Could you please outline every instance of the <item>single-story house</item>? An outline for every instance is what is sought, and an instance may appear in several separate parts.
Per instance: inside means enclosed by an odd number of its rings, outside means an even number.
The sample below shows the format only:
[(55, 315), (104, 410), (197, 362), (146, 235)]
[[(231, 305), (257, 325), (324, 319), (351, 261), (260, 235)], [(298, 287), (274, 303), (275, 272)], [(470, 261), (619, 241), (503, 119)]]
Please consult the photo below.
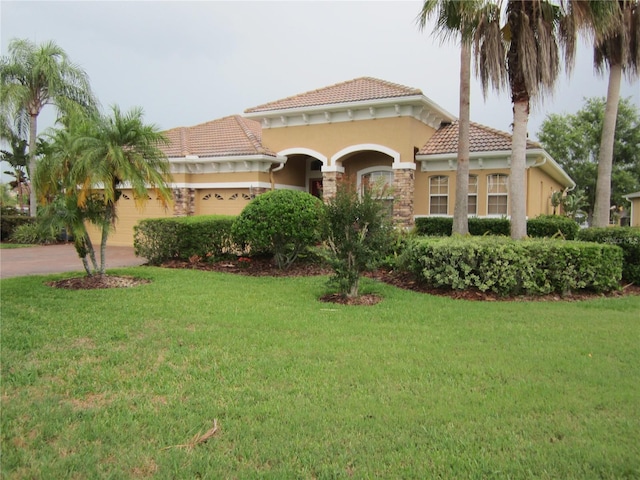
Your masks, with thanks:
[[(335, 193), (336, 181), (345, 176), (359, 185), (381, 177), (393, 186), (393, 216), (398, 225), (410, 227), (418, 216), (452, 216), (455, 190), (458, 124), (456, 117), (425, 96), (421, 90), (369, 77), (362, 77), (246, 109), (243, 115), (233, 115), (194, 126), (175, 128), (165, 132), (170, 141), (165, 150), (171, 164), (174, 207), (167, 212), (153, 198), (141, 212), (136, 207), (130, 191), (124, 190), (117, 206), (119, 221), (109, 243), (116, 245), (131, 245), (133, 241), (133, 225), (142, 218), (207, 214), (239, 214), (253, 197), (271, 189), (294, 189), (328, 197)], [(508, 186), (511, 149), (511, 135), (473, 122), (471, 129), (469, 215), (478, 217), (509, 216), (510, 208)], [(552, 213), (551, 193), (572, 189), (576, 184), (538, 143), (527, 142), (527, 217)]]
[(630, 221), (629, 225), (633, 227), (640, 227), (640, 192), (636, 192), (626, 195), (625, 197), (631, 204), (630, 213), (629, 218), (630, 216)]

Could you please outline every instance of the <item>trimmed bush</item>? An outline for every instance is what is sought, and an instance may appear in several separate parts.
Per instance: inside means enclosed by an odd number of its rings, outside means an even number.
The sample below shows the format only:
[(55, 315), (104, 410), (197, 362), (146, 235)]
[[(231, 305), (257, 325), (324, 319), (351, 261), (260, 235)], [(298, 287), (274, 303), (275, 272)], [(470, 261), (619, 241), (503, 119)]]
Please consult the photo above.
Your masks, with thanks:
[(491, 235), (506, 236), (510, 236), (510, 221), (506, 218), (481, 218), (473, 217), (469, 219), (469, 234), (477, 236)]
[(235, 217), (231, 216), (211, 215), (202, 215), (202, 216), (150, 219), (141, 220), (134, 228), (134, 249), (136, 255), (146, 258), (154, 266), (170, 259), (188, 260), (194, 257), (215, 259), (223, 256), (232, 250), (231, 230)]
[(268, 253), (274, 256), (278, 268), (285, 269), (290, 266), (301, 252), (318, 241), (319, 236), (318, 231), (320, 217), (322, 209), (322, 202), (317, 198), (306, 192), (292, 190), (273, 190), (258, 196), (248, 204), (237, 218), (232, 227), (232, 233), (234, 241), (252, 254)]
[(450, 217), (420, 217), (415, 219), (415, 230), (418, 235), (431, 236), (450, 236), (452, 231), (453, 219)]
[(419, 239), (414, 241), (407, 248), (403, 257), (402, 265), (430, 286), (463, 290), (473, 288), (483, 291), (489, 290), (501, 295), (514, 295), (527, 294), (538, 295), (552, 293), (564, 294), (583, 289), (604, 292), (618, 289), (622, 271), (622, 250), (614, 246), (572, 241), (531, 239), (516, 241), (502, 237), (455, 237)]
[(527, 221), (527, 236), (534, 238), (541, 238), (543, 237), (550, 238), (559, 236), (567, 240), (574, 240), (580, 228), (578, 224), (572, 219), (564, 216), (556, 215), (541, 215)]
[(622, 248), (624, 255), (624, 259), (622, 275), (624, 281), (640, 285), (640, 228), (634, 227), (608, 227), (604, 228), (591, 228), (580, 230), (577, 235), (578, 240), (616, 245)]
[[(510, 236), (510, 221), (505, 218), (486, 218), (470, 217), (468, 221), (470, 235), (480, 236), (487, 235), (497, 235)], [(452, 217), (420, 217), (415, 220), (416, 231), (419, 235), (430, 236), (451, 236), (453, 221)]]

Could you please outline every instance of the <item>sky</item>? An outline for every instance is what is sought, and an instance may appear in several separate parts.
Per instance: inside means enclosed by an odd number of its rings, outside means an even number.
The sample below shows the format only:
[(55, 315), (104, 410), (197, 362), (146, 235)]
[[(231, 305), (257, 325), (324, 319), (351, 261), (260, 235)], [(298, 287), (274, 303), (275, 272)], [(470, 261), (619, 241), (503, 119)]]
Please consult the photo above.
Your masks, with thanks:
[[(420, 32), (415, 21), (422, 5), (421, 1), (195, 1), (2, 1), (0, 5), (0, 51), (5, 56), (11, 38), (27, 38), (37, 43), (53, 40), (88, 74), (93, 90), (105, 111), (112, 105), (118, 105), (123, 111), (139, 105), (144, 110), (146, 122), (157, 125), (161, 130), (193, 125), (235, 114), (264, 103), (363, 76), (369, 76), (420, 89), (429, 98), (454, 115), (458, 115), (459, 50), (455, 43), (443, 44), (432, 36), (430, 27)], [(529, 123), (529, 135), (534, 140), (546, 115), (572, 113), (581, 108), (585, 97), (606, 96), (607, 79), (594, 75), (591, 48), (581, 45), (571, 79), (562, 74), (553, 95), (540, 104), (533, 105)], [(473, 77), (471, 98), (471, 120), (507, 132), (511, 131), (512, 113), (509, 94), (490, 92), (485, 100), (478, 80)], [(640, 83), (625, 80), (620, 94), (640, 106)], [(53, 124), (54, 110), (48, 106), (40, 122), (44, 126)]]

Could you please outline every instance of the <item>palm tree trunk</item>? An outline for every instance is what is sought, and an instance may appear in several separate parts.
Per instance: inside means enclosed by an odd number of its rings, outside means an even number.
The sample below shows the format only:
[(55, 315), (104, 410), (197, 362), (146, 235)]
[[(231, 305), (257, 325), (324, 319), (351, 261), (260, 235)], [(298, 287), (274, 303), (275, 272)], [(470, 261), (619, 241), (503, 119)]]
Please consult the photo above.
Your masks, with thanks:
[(514, 122), (513, 127), (512, 145), (511, 168), (509, 179), (509, 188), (508, 197), (510, 201), (511, 211), (511, 239), (520, 239), (525, 237), (527, 233), (526, 224), (526, 179), (525, 175), (526, 157), (527, 129), (529, 110), (529, 102), (527, 98), (526, 100), (513, 101)]
[(36, 149), (37, 127), (37, 114), (30, 114), (30, 123), (29, 146), (29, 159), (28, 161), (29, 165), (28, 169), (30, 185), (29, 202), (29, 211), (31, 217), (35, 217), (37, 212), (37, 197), (34, 182), (33, 180), (36, 167)]
[(603, 121), (603, 127), (598, 159), (598, 170), (596, 184), (595, 199), (593, 219), (593, 226), (598, 227), (606, 227), (609, 223), (611, 196), (611, 180), (615, 132), (622, 71), (622, 66), (619, 64), (611, 64), (610, 69), (606, 106)]
[(468, 194), (469, 172), (469, 159), (470, 141), (469, 137), (470, 123), (470, 82), (471, 46), (467, 41), (461, 40), (460, 69), (459, 115), (459, 129), (457, 163), (455, 201), (452, 234), (458, 234), (465, 235), (469, 233), (468, 226)]
[(102, 275), (105, 273), (106, 265), (106, 245), (108, 236), (108, 232), (109, 226), (105, 224), (102, 228), (101, 240), (100, 249), (100, 263), (99, 274)]

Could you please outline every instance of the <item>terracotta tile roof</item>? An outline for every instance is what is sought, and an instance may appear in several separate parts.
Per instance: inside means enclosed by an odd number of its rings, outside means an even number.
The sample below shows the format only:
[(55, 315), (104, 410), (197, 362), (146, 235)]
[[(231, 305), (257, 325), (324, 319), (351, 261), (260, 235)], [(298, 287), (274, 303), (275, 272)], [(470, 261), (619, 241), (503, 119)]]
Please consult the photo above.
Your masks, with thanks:
[(169, 158), (183, 157), (187, 155), (195, 155), (201, 157), (206, 157), (263, 154), (276, 157), (276, 154), (261, 144), (262, 138), (261, 127), (259, 123), (242, 117), (237, 114), (190, 127), (179, 127), (164, 132), (170, 143), (162, 148)]
[[(471, 122), (470, 129), (470, 152), (511, 150), (512, 142), (512, 135), (486, 126)], [(417, 153), (419, 155), (427, 155), (453, 153), (457, 153), (458, 139), (458, 122), (456, 122), (442, 126)], [(527, 141), (527, 148), (543, 148), (538, 144), (531, 141)]]
[(268, 103), (245, 110), (245, 113), (279, 110), (324, 105), (372, 100), (378, 99), (422, 95), (421, 90), (370, 77), (362, 77), (351, 80)]

